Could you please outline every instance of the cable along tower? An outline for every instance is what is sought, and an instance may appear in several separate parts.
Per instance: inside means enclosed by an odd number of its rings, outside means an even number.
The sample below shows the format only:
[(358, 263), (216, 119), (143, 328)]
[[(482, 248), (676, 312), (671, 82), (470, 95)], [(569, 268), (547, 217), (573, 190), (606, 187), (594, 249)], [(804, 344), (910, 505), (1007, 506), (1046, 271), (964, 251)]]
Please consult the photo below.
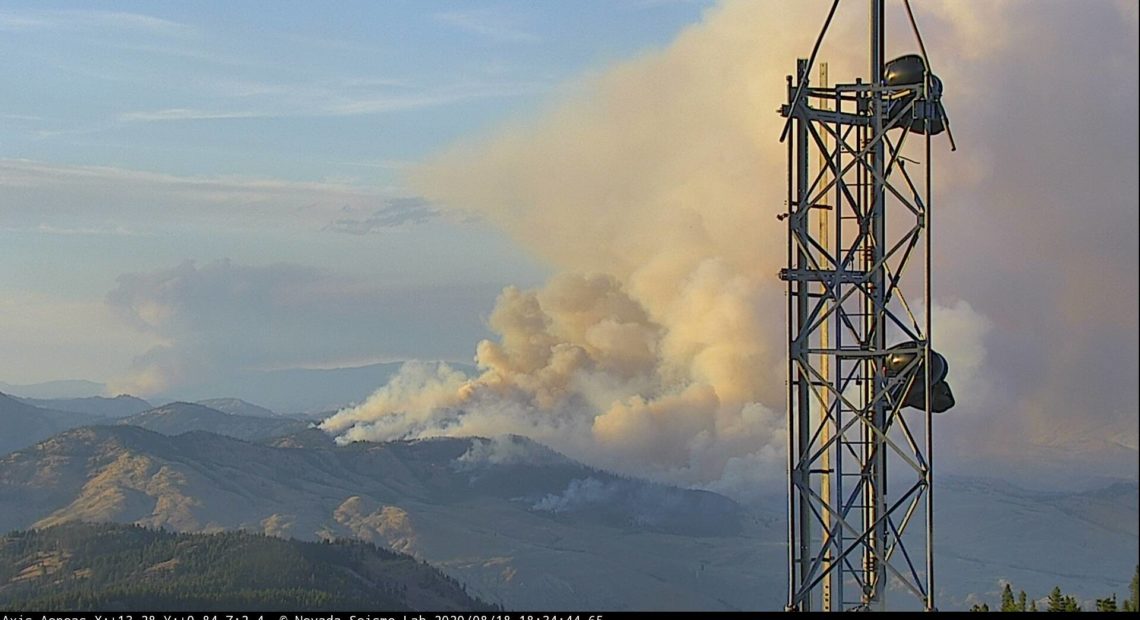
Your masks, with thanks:
[(933, 137), (945, 133), (955, 147), (941, 99), (942, 83), (933, 73), (908, 0), (902, 0), (920, 53), (884, 59), (884, 0), (869, 0), (868, 78), (829, 85), (824, 64), (817, 85), (810, 80), (817, 54), (841, 0), (834, 0), (809, 59), (797, 60), (795, 75), (787, 78), (787, 101), (778, 112), (787, 119), (781, 137), (788, 150), (787, 220), (787, 267), (779, 272), (788, 289), (788, 611), (885, 610), (887, 594), (912, 596), (923, 609), (934, 611), (932, 415), (953, 407), (945, 359), (931, 348), (931, 153)]

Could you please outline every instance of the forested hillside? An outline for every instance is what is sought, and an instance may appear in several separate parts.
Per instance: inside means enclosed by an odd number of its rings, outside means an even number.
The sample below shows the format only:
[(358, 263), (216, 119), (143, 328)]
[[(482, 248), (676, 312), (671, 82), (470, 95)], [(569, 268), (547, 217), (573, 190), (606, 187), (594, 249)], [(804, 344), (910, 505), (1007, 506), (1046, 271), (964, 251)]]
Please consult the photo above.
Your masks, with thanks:
[(131, 525), (70, 523), (45, 529), (13, 532), (0, 539), (0, 609), (92, 610), (141, 609), (168, 610), (376, 609), (393, 610), (485, 610), (491, 607), (467, 595), (459, 583), (424, 563), (361, 541), (305, 542), (242, 532), (207, 534), (178, 534)]

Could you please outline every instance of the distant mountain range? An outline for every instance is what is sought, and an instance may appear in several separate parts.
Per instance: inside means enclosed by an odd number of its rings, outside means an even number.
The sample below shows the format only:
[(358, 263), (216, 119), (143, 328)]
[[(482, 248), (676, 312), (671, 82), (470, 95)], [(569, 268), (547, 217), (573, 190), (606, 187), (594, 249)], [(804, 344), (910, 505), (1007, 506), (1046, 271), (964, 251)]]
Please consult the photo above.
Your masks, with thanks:
[(87, 414), (39, 408), (16, 399), (8, 395), (0, 393), (0, 454), (30, 446), (59, 432), (71, 428), (105, 422), (104, 418)]
[(343, 610), (381, 609), (385, 610), (486, 611), (492, 607), (467, 595), (456, 581), (408, 556), (387, 551), (361, 541), (338, 541), (331, 544), (317, 544), (244, 533), (180, 534), (126, 525), (72, 523), (36, 531), (14, 532), (0, 538), (0, 609), (17, 610), (232, 610), (236, 611), (298, 609)]
[(349, 404), (361, 402), (382, 386), (399, 371), (404, 362), (392, 362), (355, 367), (327, 369), (289, 369), (265, 371), (247, 371), (200, 386), (187, 386), (155, 397), (159, 400), (175, 400), (198, 401), (222, 395), (257, 403), (274, 411), (287, 414), (307, 413), (312, 414), (334, 411)]
[(43, 409), (80, 413), (109, 418), (120, 418), (143, 412), (154, 407), (145, 400), (129, 395), (120, 395), (115, 397), (108, 397), (96, 396), (72, 398), (56, 398), (44, 399), (24, 397), (12, 397), (24, 403)]
[[(362, 366), (325, 369), (289, 369), (262, 371), (246, 371), (200, 386), (183, 387), (169, 393), (155, 396), (155, 400), (174, 400), (199, 401), (223, 395), (255, 403), (281, 414), (327, 414), (348, 405), (362, 402), (398, 372), (404, 362), (390, 362)], [(472, 374), (476, 371), (473, 365), (448, 363), (454, 368)]]
[[(196, 402), (211, 400), (244, 400), (281, 415), (307, 414), (311, 417), (330, 413), (350, 404), (362, 402), (398, 372), (404, 363), (400, 361), (359, 366), (324, 369), (295, 368), (291, 369), (242, 371), (206, 384), (186, 386), (168, 392), (147, 396), (152, 403), (179, 401)], [(90, 398), (104, 394), (107, 386), (95, 382), (76, 380), (23, 385), (0, 383), (0, 391), (24, 399), (36, 399), (40, 401), (29, 403), (51, 409), (61, 409), (48, 400)], [(473, 365), (448, 362), (451, 367), (473, 375), (477, 371)], [(126, 414), (107, 412), (98, 414), (116, 418)], [(215, 404), (204, 404), (234, 413)], [(246, 411), (240, 411), (244, 414), (265, 415)]]
[(233, 438), (257, 441), (303, 431), (310, 426), (309, 422), (279, 417), (258, 417), (226, 413), (200, 404), (175, 402), (115, 421), (119, 425), (127, 425), (143, 428), (167, 435), (175, 435), (195, 431), (205, 431)]
[[(104, 416), (80, 411), (90, 404), (95, 411), (112, 411), (120, 413), (148, 403), (139, 399), (127, 396), (110, 399), (91, 398), (42, 400), (32, 399), (20, 399), (0, 394), (0, 455), (28, 447), (61, 431), (77, 427), (106, 424), (135, 426), (170, 435), (194, 431), (205, 431), (239, 439), (260, 440), (300, 432), (309, 427), (310, 422), (278, 416), (266, 417), (229, 414), (200, 404), (176, 402), (125, 416)], [(223, 404), (243, 410), (264, 410), (243, 401), (224, 399)], [(28, 404), (30, 402), (51, 403), (71, 410), (49, 409)]]
[(274, 417), (279, 417), (280, 414), (261, 406), (236, 398), (215, 398), (198, 401), (196, 404), (229, 414), (234, 415), (269, 418)]
[[(95, 396), (71, 398), (55, 398), (47, 399), (11, 396), (15, 400), (43, 409), (87, 414), (107, 418), (122, 418), (132, 416), (156, 408), (146, 400), (130, 395), (122, 394), (114, 397)], [(199, 401), (196, 404), (229, 414), (256, 417), (284, 417), (267, 408), (236, 398), (213, 398)]]
[(945, 599), (961, 610), (968, 607), (965, 597), (971, 593), (988, 600), (992, 609), (998, 601), (1005, 580), (1039, 598), (1045, 597), (1054, 585), (1083, 598), (1085, 610), (1095, 609), (1093, 599), (1113, 594), (1127, 596), (1129, 579), (1140, 555), (1140, 488), (1135, 480), (1077, 492), (1030, 491), (992, 478), (941, 477), (936, 484), (935, 500), (937, 509), (936, 531), (937, 571)]
[(16, 395), (23, 397), (48, 399), (59, 398), (77, 398), (101, 395), (105, 388), (104, 384), (83, 380), (59, 380), (29, 384), (10, 384), (0, 380), (0, 392)]

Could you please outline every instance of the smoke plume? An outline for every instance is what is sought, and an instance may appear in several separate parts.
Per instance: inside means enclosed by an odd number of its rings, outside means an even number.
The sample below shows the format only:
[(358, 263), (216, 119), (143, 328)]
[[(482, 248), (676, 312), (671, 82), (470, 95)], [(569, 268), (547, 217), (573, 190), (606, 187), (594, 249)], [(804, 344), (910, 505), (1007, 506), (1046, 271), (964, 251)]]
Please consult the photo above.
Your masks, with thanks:
[[(500, 227), (559, 273), (539, 290), (505, 289), (488, 321), (498, 339), (480, 342), (475, 353), (481, 375), (470, 379), (452, 369), (413, 365), (361, 405), (341, 411), (322, 424), (343, 441), (515, 433), (536, 439), (591, 464), (672, 483), (705, 487), (743, 498), (784, 478), (784, 296), (776, 275), (785, 258), (784, 229), (774, 218), (782, 210), (786, 153), (777, 140), (782, 122), (775, 110), (785, 98), (784, 77), (807, 52), (828, 8), (825, 3), (729, 2), (708, 11), (702, 22), (682, 32), (667, 49), (651, 52), (579, 82), (559, 105), (537, 118), (500, 129), (494, 135), (455, 147), (414, 172), (415, 190), (432, 201), (469, 212)], [(934, 334), (972, 389), (959, 395), (959, 410), (991, 416), (983, 402), (995, 371), (980, 368), (992, 356), (981, 345), (993, 304), (959, 299), (934, 309), (949, 321)], [(841, 12), (821, 53), (835, 76), (859, 76), (865, 67), (843, 65), (844, 50), (865, 48), (865, 13), (848, 9)], [(939, 29), (931, 38), (940, 50), (952, 50), (978, 36), (979, 24), (944, 2), (918, 15)], [(981, 74), (991, 83), (1001, 83), (1001, 65), (968, 54), (938, 57), (943, 78)], [(950, 179), (980, 194), (1002, 190), (1006, 182), (977, 171), (978, 162), (963, 157), (948, 167)], [(998, 97), (1017, 95), (963, 90), (948, 93), (951, 113), (977, 114), (980, 102), (1005, 110)], [(958, 278), (978, 257), (949, 256), (951, 281), (965, 283), (956, 296), (987, 276), (985, 266)], [(947, 234), (978, 235), (963, 228), (968, 213), (947, 217)], [(1015, 248), (979, 243), (992, 260)], [(1005, 6), (992, 17), (1007, 24), (1015, 10)], [(1040, 64), (1049, 64), (1048, 49), (1041, 48)], [(938, 192), (952, 182), (940, 177)]]
[(580, 83), (568, 100), (540, 119), (512, 127), (490, 139), (457, 147), (421, 168), (414, 178), (417, 190), (437, 202), (466, 209), (497, 224), (559, 271), (541, 290), (505, 289), (488, 321), (499, 339), (479, 343), (475, 358), (483, 374), (471, 380), (446, 368), (412, 365), (366, 402), (327, 419), (323, 427), (347, 440), (446, 435), (496, 435), (508, 432), (529, 436), (595, 465), (683, 484), (729, 488), (782, 477), (783, 296), (773, 278), (784, 253), (783, 231), (774, 218), (781, 202), (759, 188), (781, 188), (784, 162), (771, 144), (780, 126), (776, 110), (788, 62), (770, 63), (767, 48), (787, 50), (776, 58), (794, 58), (793, 36), (756, 30), (776, 8), (743, 3), (715, 10), (666, 50), (648, 54)]

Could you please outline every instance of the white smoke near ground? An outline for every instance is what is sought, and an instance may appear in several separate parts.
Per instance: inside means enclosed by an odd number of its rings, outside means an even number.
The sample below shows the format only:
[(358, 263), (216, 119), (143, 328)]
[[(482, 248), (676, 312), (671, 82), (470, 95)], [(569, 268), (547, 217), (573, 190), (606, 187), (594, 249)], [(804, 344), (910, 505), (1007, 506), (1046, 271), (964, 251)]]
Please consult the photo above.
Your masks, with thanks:
[(548, 494), (532, 505), (532, 510), (559, 513), (571, 511), (587, 506), (609, 502), (618, 497), (622, 492), (628, 492), (629, 483), (613, 482), (607, 483), (595, 478), (573, 479), (564, 491), (558, 494)]
[[(505, 289), (488, 321), (498, 339), (479, 342), (475, 358), (481, 374), (470, 379), (446, 367), (412, 365), (364, 403), (338, 412), (321, 425), (343, 441), (519, 433), (592, 465), (673, 484), (705, 488), (745, 500), (784, 481), (785, 300), (776, 273), (785, 261), (784, 227), (774, 219), (784, 200), (785, 150), (777, 142), (782, 122), (775, 110), (786, 97), (784, 77), (808, 51), (828, 4), (740, 1), (717, 6), (664, 50), (648, 53), (581, 82), (562, 103), (537, 119), (504, 128), (489, 138), (458, 146), (415, 171), (415, 190), (434, 202), (472, 213), (500, 227), (559, 273), (539, 290)], [(936, 310), (936, 342), (944, 342), (962, 408), (989, 420), (994, 403), (985, 403), (994, 371), (983, 343), (992, 326), (982, 305), (953, 300)], [(835, 76), (858, 76), (863, 67), (843, 66), (841, 48), (864, 49), (864, 11), (840, 13), (821, 54)], [(944, 51), (977, 36), (977, 22), (959, 15), (953, 3), (937, 3), (919, 15), (941, 27), (934, 40)], [(965, 159), (951, 169), (959, 182), (987, 188), (1006, 180), (969, 172), (974, 164)], [(967, 54), (938, 61), (951, 77), (991, 65)], [(982, 95), (967, 89), (951, 102), (967, 111)], [(1016, 10), (1003, 5), (999, 16), (1006, 24)]]
[(516, 435), (503, 435), (489, 438), (472, 438), (470, 448), (451, 463), (452, 467), (458, 471), (472, 471), (488, 466), (516, 465), (521, 464), (532, 466), (547, 466), (571, 463), (564, 456), (545, 446)]
[(979, 313), (966, 300), (957, 300), (954, 304), (933, 306), (932, 320), (934, 335), (933, 341), (938, 343), (937, 350), (947, 358), (952, 375), (952, 386), (957, 402), (955, 413), (966, 416), (976, 416), (984, 412), (987, 404), (992, 404), (996, 390), (987, 360), (986, 342), (993, 329), (993, 324), (987, 317)]

